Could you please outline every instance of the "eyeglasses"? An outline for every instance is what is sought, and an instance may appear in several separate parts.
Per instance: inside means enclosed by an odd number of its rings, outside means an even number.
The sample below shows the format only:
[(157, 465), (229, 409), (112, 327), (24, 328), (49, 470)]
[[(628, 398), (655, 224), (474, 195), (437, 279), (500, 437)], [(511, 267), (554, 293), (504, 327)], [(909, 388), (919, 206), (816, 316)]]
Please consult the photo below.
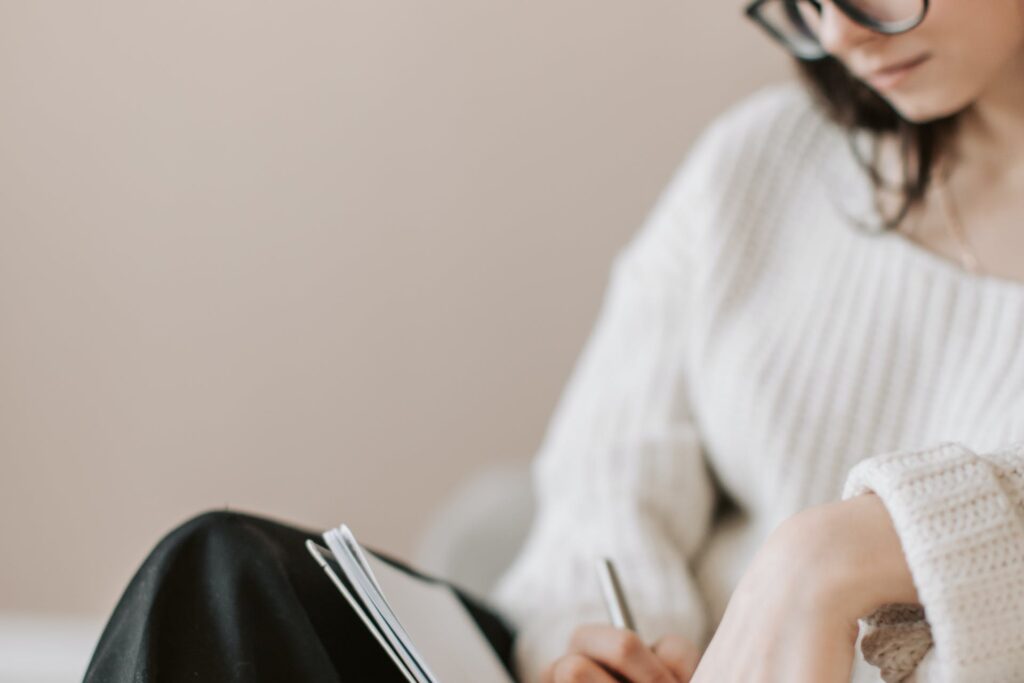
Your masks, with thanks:
[[(746, 14), (797, 57), (806, 60), (819, 60), (829, 55), (819, 40), (822, 21), (822, 0), (754, 0), (746, 9)], [(849, 19), (879, 33), (890, 35), (906, 32), (920, 24), (928, 10), (929, 0), (823, 0), (831, 2)]]

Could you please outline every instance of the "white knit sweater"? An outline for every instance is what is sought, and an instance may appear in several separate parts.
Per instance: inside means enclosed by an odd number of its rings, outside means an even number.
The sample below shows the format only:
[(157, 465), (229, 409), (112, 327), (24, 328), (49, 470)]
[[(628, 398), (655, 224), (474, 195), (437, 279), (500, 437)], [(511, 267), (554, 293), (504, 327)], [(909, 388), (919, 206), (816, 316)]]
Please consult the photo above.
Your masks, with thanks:
[[(516, 657), (523, 681), (534, 683), (543, 665), (564, 653), (570, 631), (582, 621), (607, 621), (591, 558), (604, 553), (617, 560), (642, 635), (648, 642), (669, 631), (706, 645), (720, 620), (731, 592), (755, 552), (778, 522), (809, 506), (874, 489), (887, 505), (904, 546), (927, 619), (893, 624), (869, 655), (890, 681), (901, 680), (925, 654), (911, 679), (920, 683), (1024, 681), (1024, 283), (973, 274), (897, 234), (871, 235), (856, 231), (848, 218), (873, 219), (869, 177), (857, 166), (841, 129), (826, 120), (798, 82), (765, 86), (723, 112), (700, 136), (638, 231), (615, 258), (600, 314), (564, 391), (532, 467), (539, 507), (527, 542), (490, 597), (517, 626)], [(882, 680), (859, 648), (852, 681)]]

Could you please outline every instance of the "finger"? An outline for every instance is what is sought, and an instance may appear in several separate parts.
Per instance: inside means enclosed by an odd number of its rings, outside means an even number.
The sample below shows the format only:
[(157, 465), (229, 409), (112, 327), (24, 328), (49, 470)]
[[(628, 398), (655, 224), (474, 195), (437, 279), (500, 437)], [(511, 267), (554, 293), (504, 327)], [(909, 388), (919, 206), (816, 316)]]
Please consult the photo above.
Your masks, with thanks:
[(615, 679), (596, 662), (581, 654), (569, 654), (555, 661), (549, 668), (542, 680), (552, 683), (616, 683)]
[(661, 638), (653, 645), (652, 649), (655, 654), (671, 671), (681, 683), (689, 683), (697, 667), (700, 656), (699, 648), (686, 638), (672, 634), (667, 634)]
[(671, 671), (638, 636), (635, 632), (606, 624), (585, 624), (575, 630), (570, 642), (569, 652), (582, 654), (596, 661), (611, 671), (621, 675), (636, 683), (680, 683)]

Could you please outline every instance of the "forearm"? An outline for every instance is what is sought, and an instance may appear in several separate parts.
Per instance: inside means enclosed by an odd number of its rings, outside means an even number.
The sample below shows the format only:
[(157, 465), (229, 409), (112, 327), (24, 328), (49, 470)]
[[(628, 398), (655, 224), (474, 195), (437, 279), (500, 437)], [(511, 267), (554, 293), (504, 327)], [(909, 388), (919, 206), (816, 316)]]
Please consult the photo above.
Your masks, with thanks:
[(819, 583), (818, 592), (828, 600), (827, 609), (836, 610), (846, 619), (853, 622), (885, 604), (894, 603), (918, 603), (919, 599), (900, 541), (888, 513), (879, 496), (869, 493), (838, 502), (808, 508), (788, 521), (789, 542), (811, 547), (814, 559), (813, 578)]

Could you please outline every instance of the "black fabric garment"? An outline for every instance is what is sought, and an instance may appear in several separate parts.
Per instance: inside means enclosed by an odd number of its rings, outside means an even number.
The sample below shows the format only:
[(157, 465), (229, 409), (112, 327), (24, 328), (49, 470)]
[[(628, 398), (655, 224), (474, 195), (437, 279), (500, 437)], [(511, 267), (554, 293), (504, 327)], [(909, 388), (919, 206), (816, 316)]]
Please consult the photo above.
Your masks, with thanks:
[[(406, 679), (303, 546), (307, 538), (322, 543), (319, 532), (292, 527), (270, 519), (229, 511), (210, 511), (192, 518), (168, 533), (150, 553), (125, 590), (101, 636), (85, 676), (85, 683), (201, 682), (348, 683), (362, 682), (403, 683)], [(510, 671), (513, 631), (501, 616), (461, 589), (444, 580), (452, 587)], [(380, 559), (417, 576), (438, 580), (372, 548), (365, 548)]]

